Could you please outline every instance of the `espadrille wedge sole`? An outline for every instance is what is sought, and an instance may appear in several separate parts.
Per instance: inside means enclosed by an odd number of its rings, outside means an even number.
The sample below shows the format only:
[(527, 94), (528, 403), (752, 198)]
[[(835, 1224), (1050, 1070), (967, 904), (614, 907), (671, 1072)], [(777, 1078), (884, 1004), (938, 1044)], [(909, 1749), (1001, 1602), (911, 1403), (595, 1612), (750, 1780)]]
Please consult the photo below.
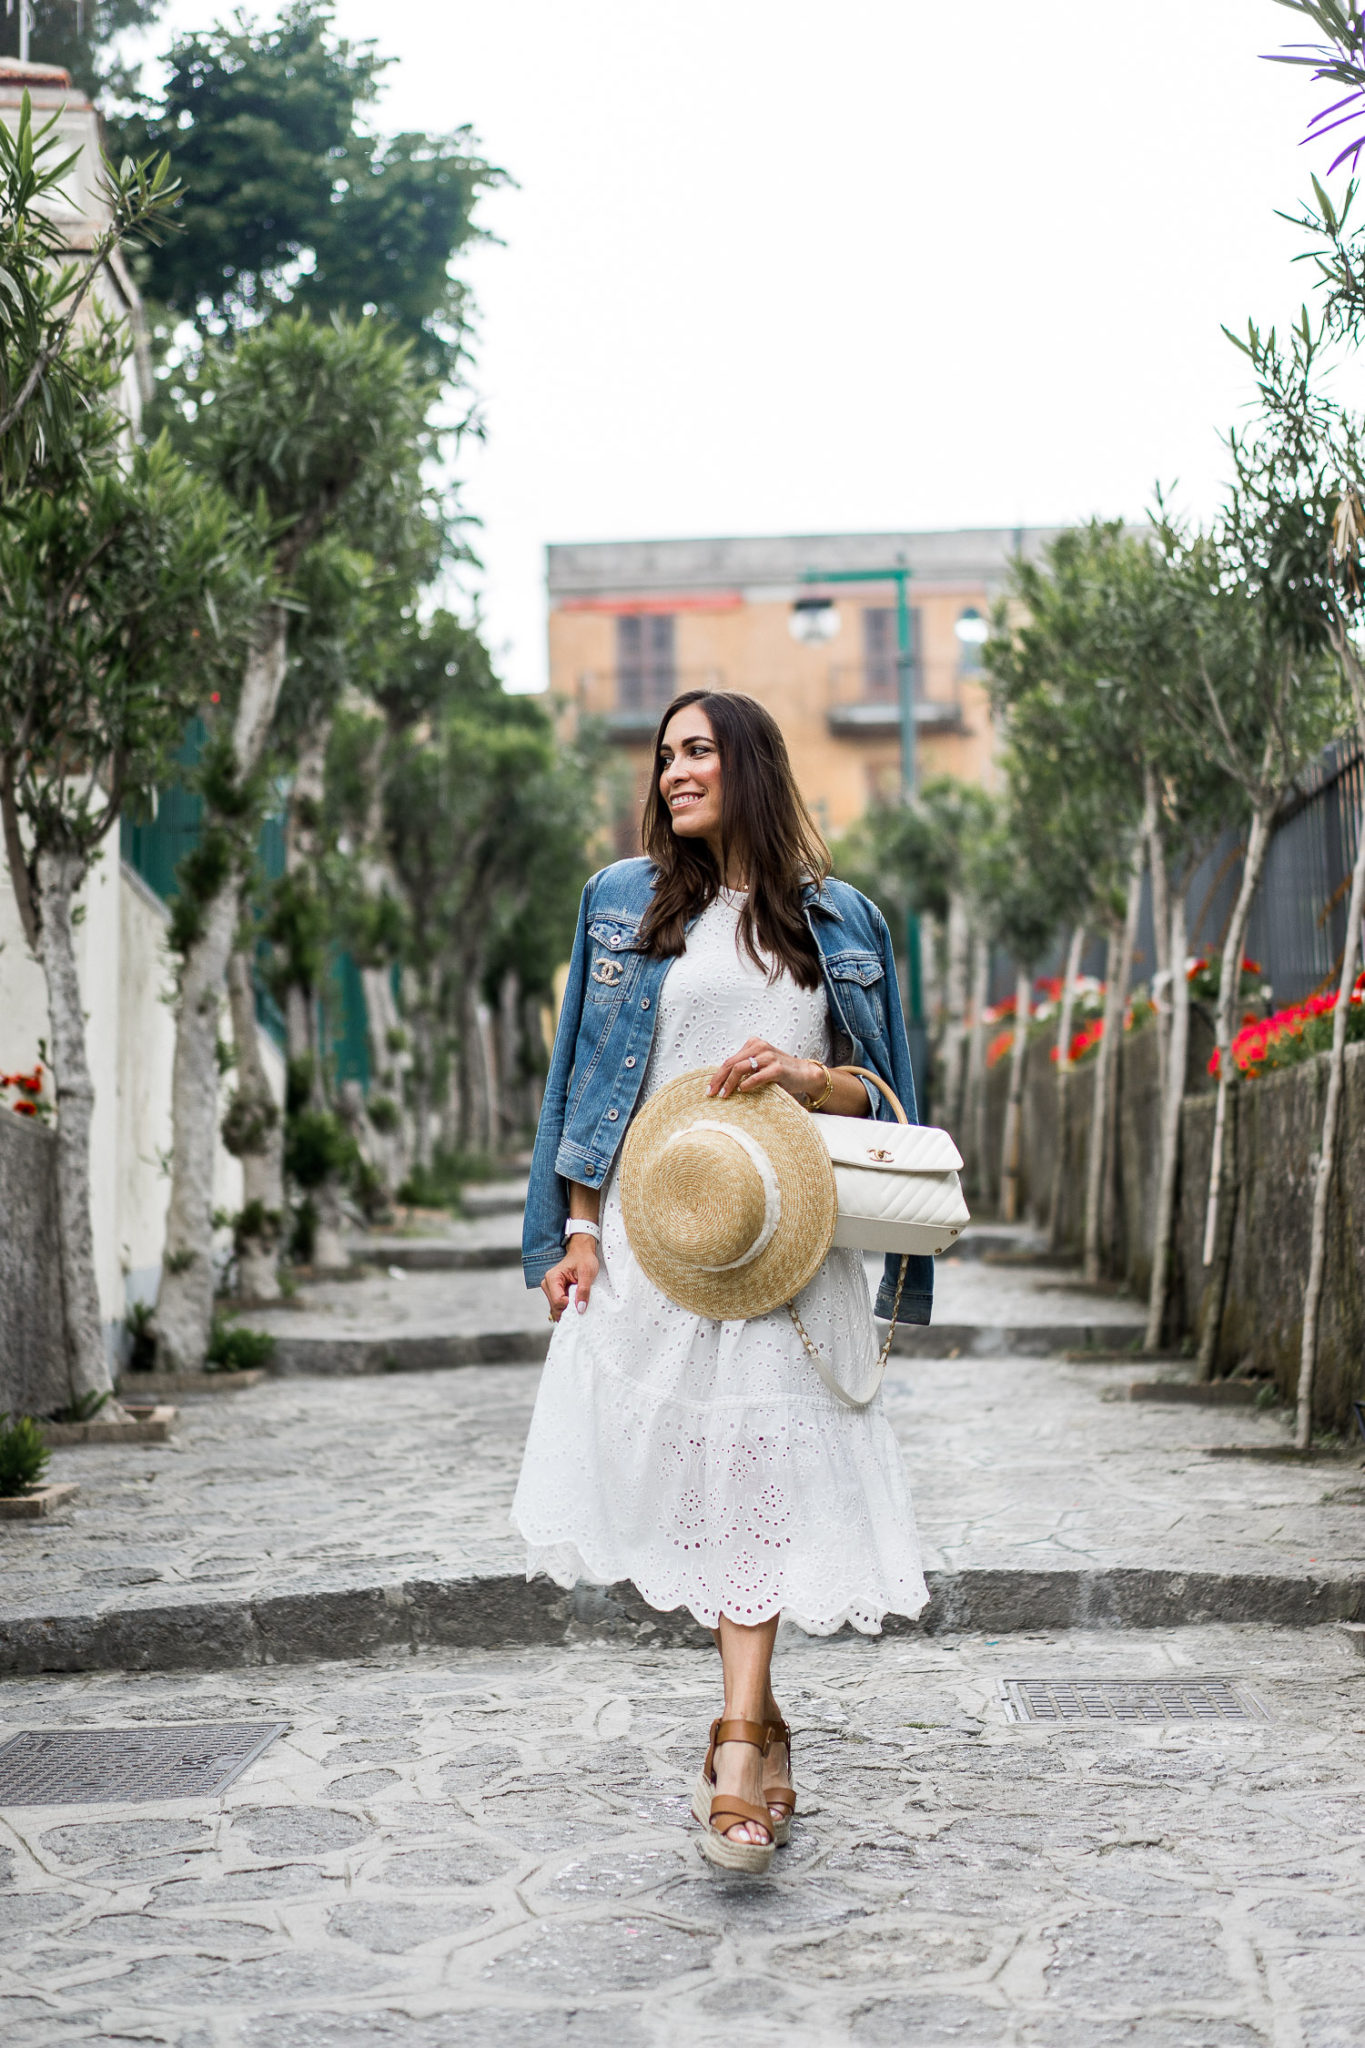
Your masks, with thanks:
[(766, 1724), (745, 1721), (717, 1719), (712, 1725), (705, 1763), (693, 1789), (692, 1812), (703, 1828), (700, 1846), (703, 1855), (718, 1868), (758, 1875), (768, 1871), (775, 1853), (775, 1840), (759, 1843), (732, 1840), (725, 1830), (744, 1822), (761, 1828), (772, 1835), (774, 1823), (767, 1808), (715, 1790), (714, 1758), (718, 1742), (742, 1741), (764, 1753), (767, 1741)]
[[(786, 1846), (789, 1840), (797, 1799), (795, 1788), (789, 1783), (765, 1787), (765, 1799), (770, 1809), (768, 1824), (775, 1846)], [(708, 1825), (711, 1800), (714, 1788), (704, 1766), (694, 1782), (691, 1804), (692, 1816), (704, 1827)], [(775, 1740), (787, 1746), (789, 1778), (791, 1769), (792, 1741), (790, 1726), (780, 1719), (766, 1724), (765, 1752)]]

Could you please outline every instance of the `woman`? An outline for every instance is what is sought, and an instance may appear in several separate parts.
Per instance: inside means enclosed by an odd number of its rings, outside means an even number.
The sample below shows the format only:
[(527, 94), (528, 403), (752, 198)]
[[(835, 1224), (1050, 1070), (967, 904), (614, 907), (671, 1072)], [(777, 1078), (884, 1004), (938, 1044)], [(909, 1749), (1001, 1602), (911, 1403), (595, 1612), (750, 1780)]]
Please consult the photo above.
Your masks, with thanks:
[[(829, 879), (830, 859), (795, 786), (782, 733), (760, 704), (738, 693), (682, 694), (662, 714), (643, 822), (644, 859), (617, 862), (585, 889), (531, 1170), (523, 1253), (528, 1285), (541, 1285), (555, 1326), (512, 1513), (528, 1547), (528, 1576), (541, 1570), (563, 1586), (631, 1580), (653, 1608), (685, 1607), (717, 1637), (725, 1699), (695, 1803), (708, 1857), (730, 1868), (765, 1869), (792, 1818), (790, 1734), (772, 1689), (770, 1667), (779, 1614), (820, 1635), (848, 1623), (875, 1634), (886, 1611), (917, 1616), (927, 1599), (900, 1453), (878, 1400), (860, 1411), (842, 1405), (821, 1382), (785, 1309), (744, 1322), (711, 1320), (676, 1305), (642, 1272), (623, 1231), (617, 1169), (630, 1117), (661, 1085), (700, 1067), (715, 1067), (708, 1091), (722, 1097), (779, 1087), (819, 1115), (890, 1115), (879, 1092), (834, 1065), (849, 1060), (877, 1072), (914, 1116), (912, 1080), (888, 931), (877, 909), (850, 886)], [(860, 1253), (833, 1249), (798, 1301), (803, 1323), (847, 1385), (875, 1360), (876, 1336)], [(909, 1258), (900, 1294), (901, 1319), (929, 1321), (933, 1262)], [(889, 1317), (902, 1262), (890, 1259), (876, 1309)]]

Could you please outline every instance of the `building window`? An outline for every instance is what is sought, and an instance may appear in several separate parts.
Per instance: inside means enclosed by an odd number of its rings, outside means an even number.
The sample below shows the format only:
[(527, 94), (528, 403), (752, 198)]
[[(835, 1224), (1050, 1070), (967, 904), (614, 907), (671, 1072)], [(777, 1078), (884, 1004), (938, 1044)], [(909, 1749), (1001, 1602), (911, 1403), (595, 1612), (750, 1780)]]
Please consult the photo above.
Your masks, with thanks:
[(989, 635), (989, 623), (976, 607), (968, 607), (961, 612), (955, 624), (955, 633), (958, 643), (958, 672), (962, 675), (977, 675), (983, 667), (982, 648)]
[(624, 710), (662, 709), (676, 693), (675, 618), (667, 614), (632, 614), (617, 617), (618, 706)]
[[(863, 611), (864, 698), (869, 701), (895, 701), (898, 696), (897, 614), (894, 607), (867, 607)], [(915, 609), (910, 613), (912, 687), (917, 679), (917, 660), (919, 615)]]

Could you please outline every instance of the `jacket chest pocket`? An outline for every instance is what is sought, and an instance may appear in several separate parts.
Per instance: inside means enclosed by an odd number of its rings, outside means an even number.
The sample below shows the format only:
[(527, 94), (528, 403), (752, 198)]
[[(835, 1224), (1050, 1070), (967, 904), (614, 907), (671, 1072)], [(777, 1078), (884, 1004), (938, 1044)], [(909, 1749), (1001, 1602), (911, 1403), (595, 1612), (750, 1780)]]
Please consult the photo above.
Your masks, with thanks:
[(586, 1000), (595, 1002), (612, 1001), (637, 970), (639, 956), (635, 949), (638, 933), (638, 918), (595, 916), (587, 926), (591, 946), (585, 988)]
[(883, 964), (875, 953), (858, 950), (846, 952), (826, 959), (825, 966), (834, 999), (850, 1030), (864, 1043), (885, 1042), (887, 1034), (886, 1003)]

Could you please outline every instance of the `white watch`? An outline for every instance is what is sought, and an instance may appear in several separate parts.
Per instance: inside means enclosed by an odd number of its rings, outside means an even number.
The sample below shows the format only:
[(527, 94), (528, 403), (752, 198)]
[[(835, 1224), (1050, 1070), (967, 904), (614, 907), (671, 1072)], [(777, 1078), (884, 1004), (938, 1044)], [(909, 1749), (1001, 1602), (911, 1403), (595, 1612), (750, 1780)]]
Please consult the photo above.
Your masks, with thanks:
[(567, 1241), (572, 1235), (585, 1234), (600, 1244), (601, 1232), (598, 1223), (585, 1219), (568, 1218), (564, 1227), (563, 1237)]

